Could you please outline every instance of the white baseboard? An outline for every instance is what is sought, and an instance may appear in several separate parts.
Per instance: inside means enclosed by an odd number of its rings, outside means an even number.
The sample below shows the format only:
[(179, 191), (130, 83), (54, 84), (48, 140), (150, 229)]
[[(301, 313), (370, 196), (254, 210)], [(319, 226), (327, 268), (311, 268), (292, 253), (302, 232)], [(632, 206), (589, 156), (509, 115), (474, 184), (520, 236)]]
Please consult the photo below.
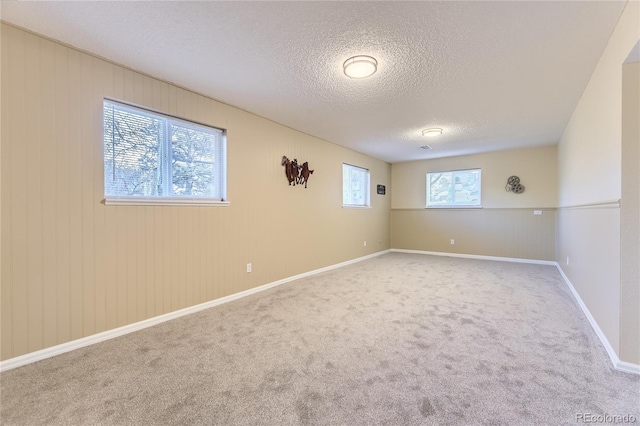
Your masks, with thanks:
[(574, 297), (598, 337), (603, 345), (615, 369), (624, 372), (636, 374), (640, 374), (640, 365), (634, 364), (620, 360), (617, 354), (585, 304), (572, 284), (564, 272), (559, 263), (555, 262), (555, 265)]
[(546, 265), (556, 265), (556, 261), (550, 261), (530, 259), (518, 258), (502, 257), (455, 253), (439, 252), (399, 249), (391, 249), (392, 252), (420, 254), (449, 257), (453, 257), (475, 259), (499, 261), (519, 263), (539, 264)]
[(614, 368), (620, 371), (640, 375), (640, 365), (622, 361), (618, 359), (616, 363), (614, 364)]
[(478, 259), (523, 263), (548, 265), (555, 266), (558, 270), (590, 324), (603, 345), (615, 369), (624, 372), (636, 374), (640, 374), (640, 365), (627, 362), (621, 361), (613, 348), (584, 303), (576, 290), (562, 269), (559, 263), (555, 261), (549, 261), (525, 259), (488, 256), (465, 254), (438, 252), (423, 251), (417, 250), (391, 249), (390, 252), (410, 253), (463, 258)]
[(559, 264), (554, 261), (549, 261), (451, 253), (397, 249), (390, 249), (300, 274), (227, 296), (141, 321), (37, 351), (0, 362), (0, 372), (15, 368), (107, 340), (147, 328), (182, 316), (191, 314), (263, 291), (279, 285), (324, 272), (342, 267), (391, 252), (420, 254), (511, 262), (520, 263), (551, 265), (557, 268), (608, 354), (615, 369), (626, 373), (640, 374), (640, 365), (634, 364), (620, 360), (602, 331)]
[(61, 354), (147, 328), (164, 322), (197, 312), (254, 294), (282, 284), (342, 267), (388, 253), (390, 249), (379, 252), (293, 276), (289, 277), (241, 292), (203, 303), (127, 325), (47, 348), (16, 357), (0, 362), (0, 372), (15, 368)]

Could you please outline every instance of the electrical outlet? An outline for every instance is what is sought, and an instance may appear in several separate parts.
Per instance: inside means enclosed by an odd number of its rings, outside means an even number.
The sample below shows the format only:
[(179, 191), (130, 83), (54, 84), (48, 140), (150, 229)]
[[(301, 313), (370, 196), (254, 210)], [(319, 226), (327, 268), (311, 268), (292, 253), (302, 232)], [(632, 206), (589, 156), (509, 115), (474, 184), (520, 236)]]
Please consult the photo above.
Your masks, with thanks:
[(455, 240), (453, 239), (451, 239), (450, 242), (451, 245), (454, 245), (455, 244)]
[(543, 213), (543, 211), (541, 210), (534, 210), (533, 213), (535, 215), (542, 215)]
[(246, 267), (246, 271), (247, 273), (251, 273), (252, 271), (252, 265), (251, 263), (247, 263)]
[(365, 240), (363, 245), (366, 247), (367, 245), (367, 240), (366, 242)]
[(569, 257), (567, 256), (566, 260), (566, 264), (569, 265)]

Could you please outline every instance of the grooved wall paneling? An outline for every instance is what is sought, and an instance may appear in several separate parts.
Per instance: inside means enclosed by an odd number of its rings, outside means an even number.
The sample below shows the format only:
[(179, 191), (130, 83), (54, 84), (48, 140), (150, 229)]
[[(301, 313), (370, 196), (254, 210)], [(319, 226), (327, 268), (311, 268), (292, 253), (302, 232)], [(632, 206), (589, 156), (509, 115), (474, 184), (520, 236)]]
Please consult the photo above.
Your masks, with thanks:
[[(622, 152), (622, 181), (620, 219), (621, 284), (620, 297), (620, 333), (626, 337), (620, 340), (620, 359), (635, 360), (640, 364), (640, 289), (640, 61), (623, 65)], [(636, 47), (640, 47), (640, 39)]]
[[(371, 169), (371, 184), (391, 185), (389, 164), (301, 133), (249, 113), (2, 23), (1, 208), (1, 360), (7, 359), (259, 286), (270, 282), (390, 248), (389, 229), (390, 197), (371, 194), (372, 208), (365, 210), (342, 209), (341, 164), (347, 162)], [(228, 207), (176, 206), (107, 206), (103, 205), (102, 102), (105, 96), (228, 130)], [(289, 187), (280, 160), (283, 155), (308, 162), (315, 171), (307, 188)], [(251, 275), (244, 272), (249, 261), (254, 266)]]
[[(557, 151), (555, 146), (541, 147), (417, 161), (394, 164), (392, 168), (392, 203), (391, 230), (392, 248), (542, 260), (555, 260), (555, 208), (557, 201)], [(426, 209), (426, 172), (467, 169), (482, 168), (482, 209)], [(521, 195), (505, 191), (506, 180), (513, 175), (519, 176), (526, 189)], [(543, 210), (543, 216), (533, 216), (533, 210)], [(455, 245), (450, 244), (450, 239), (455, 239)]]
[[(559, 202), (557, 229), (557, 260), (622, 361), (640, 365), (640, 317), (639, 281), (629, 280), (628, 238), (637, 228), (637, 217), (634, 223), (625, 215), (637, 207), (637, 198), (629, 196), (628, 190), (638, 190), (638, 182), (632, 180), (639, 163), (633, 164), (634, 149), (629, 149), (631, 144), (638, 146), (638, 139), (629, 120), (638, 121), (637, 106), (637, 82), (624, 81), (624, 63), (640, 39), (640, 1), (628, 1), (626, 6), (558, 143), (558, 180)], [(596, 208), (599, 204), (619, 201), (621, 207), (603, 209)], [(587, 210), (573, 210), (568, 207), (587, 204)], [(566, 256), (572, 260), (566, 266)]]
[[(555, 224), (556, 214), (555, 209), (545, 209), (542, 216), (534, 216), (532, 209), (470, 209), (460, 210), (444, 209), (399, 210), (392, 210), (392, 248), (467, 254), (554, 261), (555, 257)], [(450, 244), (451, 239), (455, 239), (455, 245)]]
[[(557, 261), (567, 276), (603, 332), (614, 350), (619, 354), (620, 308), (620, 207), (607, 207), (587, 206), (583, 208), (558, 208), (558, 230)], [(569, 264), (565, 261), (569, 257)]]

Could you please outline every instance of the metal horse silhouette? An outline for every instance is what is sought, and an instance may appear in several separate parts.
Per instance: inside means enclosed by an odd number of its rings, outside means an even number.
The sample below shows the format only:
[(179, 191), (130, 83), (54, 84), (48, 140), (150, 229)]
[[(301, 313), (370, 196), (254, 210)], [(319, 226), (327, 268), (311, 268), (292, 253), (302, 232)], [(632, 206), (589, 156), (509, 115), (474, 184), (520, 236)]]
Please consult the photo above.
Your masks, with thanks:
[(285, 174), (288, 180), (290, 187), (291, 185), (295, 186), (296, 184), (300, 185), (304, 184), (306, 189), (310, 175), (313, 174), (314, 170), (310, 170), (309, 167), (308, 162), (304, 162), (301, 167), (298, 164), (297, 159), (290, 160), (285, 156), (283, 155), (281, 163), (285, 168)]

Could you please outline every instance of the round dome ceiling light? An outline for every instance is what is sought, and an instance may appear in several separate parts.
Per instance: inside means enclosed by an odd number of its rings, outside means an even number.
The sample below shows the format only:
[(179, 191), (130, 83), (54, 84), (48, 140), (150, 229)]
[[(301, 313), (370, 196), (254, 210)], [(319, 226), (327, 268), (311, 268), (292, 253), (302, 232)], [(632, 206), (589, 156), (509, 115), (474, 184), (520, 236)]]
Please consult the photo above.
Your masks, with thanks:
[(441, 128), (429, 128), (431, 129), (426, 129), (422, 131), (422, 135), (426, 137), (436, 137), (441, 135), (443, 131)]
[(359, 79), (368, 77), (372, 75), (377, 71), (377, 67), (378, 63), (373, 57), (367, 56), (355, 56), (346, 60), (343, 65), (343, 69), (345, 74), (350, 78)]

